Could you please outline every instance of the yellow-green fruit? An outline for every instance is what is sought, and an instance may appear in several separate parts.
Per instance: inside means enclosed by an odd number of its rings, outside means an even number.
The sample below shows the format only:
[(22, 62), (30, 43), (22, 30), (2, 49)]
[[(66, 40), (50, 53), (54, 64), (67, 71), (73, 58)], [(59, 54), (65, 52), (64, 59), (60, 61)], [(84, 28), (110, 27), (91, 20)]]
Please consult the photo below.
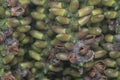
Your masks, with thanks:
[(31, 47), (33, 50), (40, 53), (41, 51), (41, 49), (37, 47), (33, 44)]
[(33, 64), (30, 62), (24, 62), (20, 63), (21, 68), (24, 69), (28, 69), (33, 67)]
[(94, 8), (93, 6), (86, 6), (78, 10), (78, 14), (80, 18), (81, 17), (86, 16), (90, 14)]
[(45, 67), (45, 63), (43, 62), (35, 62), (34, 65), (36, 68), (41, 69)]
[(26, 37), (22, 40), (22, 44), (26, 44), (30, 42), (32, 39), (28, 36)]
[(115, 0), (102, 0), (102, 4), (106, 6), (112, 7), (116, 2)]
[(110, 58), (111, 58), (115, 59), (120, 57), (120, 52), (118, 51), (110, 51), (109, 54)]
[(102, 32), (101, 28), (99, 27), (90, 27), (88, 32), (89, 34), (100, 35)]
[(22, 26), (18, 26), (17, 29), (19, 32), (28, 32), (31, 28), (31, 26), (29, 25), (26, 25)]
[(8, 54), (10, 55), (6, 55), (3, 59), (3, 63), (6, 64), (10, 63), (14, 58), (14, 55), (12, 54)]
[(36, 30), (31, 30), (33, 31), (30, 31), (31, 36), (37, 39), (43, 39), (44, 36), (42, 32), (41, 34), (41, 32)]
[(113, 42), (113, 40), (114, 36), (110, 34), (105, 35), (105, 38), (104, 38), (106, 42)]
[(20, 4), (25, 5), (30, 3), (30, 0), (18, 0)]
[(104, 13), (102, 12), (104, 11), (100, 8), (99, 8), (92, 10), (92, 15), (96, 15)]
[(44, 20), (46, 17), (47, 16), (43, 13), (35, 12), (31, 12), (31, 16), (35, 19), (40, 20)]
[(54, 32), (59, 34), (60, 33), (66, 33), (66, 28), (64, 28), (60, 26), (53, 25), (52, 28), (52, 29)]
[(108, 67), (114, 67), (112, 68), (116, 67), (116, 61), (108, 58), (104, 60), (105, 65)]
[(79, 6), (79, 0), (71, 0), (70, 5), (70, 11), (72, 12), (76, 12), (78, 10)]
[(46, 2), (46, 0), (31, 0), (32, 3), (36, 5), (44, 5)]
[(38, 40), (36, 41), (32, 44), (38, 48), (43, 48), (47, 47), (47, 42), (46, 41), (42, 41)]
[(63, 70), (63, 68), (61, 67), (56, 67), (52, 65), (48, 65), (49, 70), (56, 72), (59, 72)]
[(94, 55), (96, 59), (100, 58), (105, 57), (105, 56), (107, 53), (108, 52), (104, 50), (101, 50), (94, 52)]
[(69, 34), (59, 34), (55, 37), (59, 40), (62, 41), (70, 41), (70, 40), (72, 36)]
[(56, 56), (57, 59), (62, 60), (68, 60), (68, 55), (69, 57), (68, 53), (57, 53)]
[(62, 8), (62, 2), (53, 1), (49, 1), (51, 2), (48, 2), (48, 6), (51, 8)]
[(68, 42), (64, 44), (64, 47), (68, 50), (72, 50), (74, 45), (73, 43), (69, 42)]
[(78, 20), (79, 25), (82, 26), (86, 24), (90, 21), (90, 17), (92, 16), (88, 15), (90, 16), (86, 16), (79, 19)]
[(104, 72), (107, 77), (112, 78), (117, 78), (119, 75), (119, 71), (114, 69), (109, 69), (109, 68), (104, 71)]
[(37, 7), (37, 12), (42, 13), (46, 12), (45, 11), (45, 8), (41, 7)]
[(95, 15), (91, 16), (91, 22), (93, 23), (97, 23), (103, 21), (104, 17), (104, 15), (98, 14), (99, 15)]
[(36, 25), (35, 27), (40, 30), (47, 30), (48, 28), (49, 27), (45, 24), (46, 23), (42, 21), (38, 21), (37, 20)]
[(108, 11), (104, 13), (104, 14), (107, 19), (113, 19), (117, 17), (117, 12), (115, 11)]
[(31, 23), (32, 19), (33, 18), (27, 17), (22, 18), (24, 19), (20, 19), (20, 24), (23, 25), (29, 25)]
[(66, 10), (61, 8), (50, 8), (49, 11), (53, 14), (58, 16), (62, 16), (66, 15)]
[(58, 44), (59, 43), (61, 42), (59, 40), (55, 38), (56, 39), (51, 40), (51, 45), (54, 46)]
[(6, 25), (9, 27), (18, 27), (16, 26), (20, 25), (20, 23), (18, 19), (14, 18), (8, 18), (6, 21)]
[(59, 23), (64, 24), (69, 24), (70, 23), (70, 19), (66, 17), (58, 16), (57, 15), (56, 19)]
[(29, 56), (35, 60), (39, 60), (37, 61), (41, 60), (41, 55), (38, 53), (32, 50), (29, 50)]
[(89, 4), (92, 5), (99, 5), (101, 1), (102, 0), (88, 0)]

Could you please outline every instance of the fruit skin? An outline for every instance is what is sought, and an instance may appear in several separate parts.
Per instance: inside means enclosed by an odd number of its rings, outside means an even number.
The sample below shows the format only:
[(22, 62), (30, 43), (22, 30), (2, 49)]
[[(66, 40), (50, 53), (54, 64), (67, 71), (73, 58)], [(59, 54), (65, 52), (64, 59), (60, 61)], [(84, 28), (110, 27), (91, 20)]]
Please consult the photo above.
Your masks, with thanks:
[(56, 35), (56, 38), (61, 41), (70, 41), (70, 40), (72, 36), (69, 34), (60, 34)]
[(70, 19), (66, 17), (58, 16), (57, 15), (56, 19), (59, 23), (64, 24), (69, 24), (70, 23)]
[(113, 35), (109, 34), (108, 34), (106, 35), (105, 36), (105, 41), (108, 42), (113, 42), (113, 37), (114, 39)]
[(104, 73), (108, 78), (117, 78), (119, 75), (119, 71), (113, 69), (109, 69), (109, 68), (105, 70)]
[(105, 63), (107, 67), (116, 67), (116, 61), (112, 59), (108, 59), (110, 58), (106, 59), (105, 58), (104, 63)]
[(92, 16), (89, 15), (87, 16), (85, 16), (79, 19), (78, 18), (78, 22), (80, 26), (84, 26), (86, 24), (90, 21), (90, 17)]
[(115, 11), (108, 11), (104, 13), (105, 17), (109, 19), (115, 19), (117, 16), (117, 12)]
[(104, 17), (104, 15), (98, 14), (99, 15), (95, 15), (91, 16), (91, 22), (93, 23), (97, 23), (103, 21)]
[(65, 9), (59, 8), (50, 8), (49, 11), (53, 14), (57, 16), (65, 16), (67, 12), (66, 11)]
[(79, 17), (83, 17), (89, 15), (92, 11), (94, 8), (93, 6), (86, 6), (78, 10), (78, 13)]
[(79, 6), (79, 0), (71, 0), (70, 5), (70, 10), (73, 14), (74, 13), (78, 10)]
[(40, 54), (32, 50), (29, 50), (29, 56), (35, 60), (40, 61), (41, 59), (41, 58)]
[(94, 55), (96, 59), (101, 58), (106, 56), (107, 52), (108, 51), (103, 50), (99, 50), (99, 51), (94, 52)]
[(91, 5), (100, 5), (98, 4), (102, 1), (100, 0), (90, 0), (87, 2)]
[(31, 30), (30, 32), (31, 36), (37, 39), (43, 39), (44, 36), (42, 35), (44, 34), (39, 31), (35, 30)]
[(14, 58), (15, 56), (12, 54), (10, 54), (6, 56), (3, 58), (3, 63), (6, 64), (10, 63)]
[(117, 2), (114, 0), (102, 0), (102, 4), (109, 7), (111, 7)]

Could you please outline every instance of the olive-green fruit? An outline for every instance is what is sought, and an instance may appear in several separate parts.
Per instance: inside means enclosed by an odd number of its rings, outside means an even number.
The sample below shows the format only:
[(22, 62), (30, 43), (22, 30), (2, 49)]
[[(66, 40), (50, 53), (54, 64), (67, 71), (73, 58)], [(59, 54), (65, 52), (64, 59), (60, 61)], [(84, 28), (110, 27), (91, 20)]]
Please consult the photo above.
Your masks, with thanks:
[(41, 69), (45, 67), (45, 63), (43, 62), (35, 62), (34, 65), (36, 68)]
[(109, 68), (105, 70), (104, 73), (108, 78), (117, 78), (119, 75), (119, 71), (114, 69), (109, 69)]
[(52, 8), (62, 8), (62, 2), (53, 1), (49, 1), (48, 4), (49, 7)]
[(90, 14), (94, 8), (93, 6), (86, 6), (78, 10), (78, 14), (80, 18), (81, 17), (86, 16)]
[(57, 53), (56, 56), (57, 59), (62, 60), (68, 60), (68, 55), (69, 57), (68, 53)]
[(116, 62), (119, 67), (120, 65), (120, 57), (116, 59)]
[(79, 19), (78, 20), (79, 25), (82, 26), (86, 24), (90, 21), (90, 17), (92, 16), (89, 15), (84, 17), (83, 17)]
[(63, 16), (67, 14), (65, 13), (67, 13), (65, 9), (59, 8), (50, 8), (49, 11), (53, 14), (59, 16)]
[(6, 22), (6, 25), (9, 27), (18, 27), (16, 26), (20, 25), (20, 23), (18, 19), (14, 18), (8, 18)]
[(105, 59), (104, 62), (107, 68), (108, 67), (114, 67), (112, 68), (116, 67), (116, 61), (108, 58), (109, 59)]
[(52, 65), (48, 65), (48, 69), (54, 72), (59, 72), (63, 70), (63, 68), (61, 67), (56, 67)]
[(57, 15), (56, 19), (59, 23), (64, 24), (69, 24), (70, 23), (70, 19), (66, 17), (58, 16)]
[(19, 20), (21, 25), (29, 25), (31, 23), (32, 19), (30, 17), (26, 17), (24, 18)]
[(120, 52), (118, 51), (110, 51), (109, 54), (110, 58), (116, 59), (120, 57)]
[(104, 38), (106, 42), (113, 42), (113, 38), (114, 38), (112, 34), (108, 34), (104, 36), (106, 37)]
[(115, 11), (108, 11), (104, 13), (105, 17), (108, 19), (115, 19), (117, 16), (117, 12)]
[(68, 50), (72, 50), (74, 46), (74, 44), (70, 42), (68, 42), (64, 44), (64, 47)]
[(19, 64), (22, 69), (28, 69), (33, 67), (33, 64), (30, 62), (23, 62)]
[(104, 50), (101, 50), (94, 52), (94, 55), (96, 59), (99, 58), (105, 57), (105, 56), (107, 53), (108, 52)]
[(59, 33), (66, 33), (66, 28), (60, 27), (62, 26), (55, 26), (57, 25), (54, 26), (53, 24), (52, 29), (55, 33), (61, 34)]
[(102, 33), (102, 29), (99, 27), (90, 27), (88, 33), (91, 34), (96, 35), (100, 35)]
[(26, 25), (22, 26), (18, 26), (17, 29), (19, 32), (28, 32), (31, 28), (31, 26), (29, 25)]
[(88, 0), (88, 3), (91, 5), (99, 5), (101, 1), (102, 0)]
[(44, 20), (46, 17), (47, 16), (43, 13), (35, 12), (31, 12), (31, 16), (35, 19), (38, 20)]
[(35, 30), (31, 30), (30, 32), (31, 36), (37, 39), (43, 39), (44, 36), (43, 33), (42, 33), (39, 31)]
[(37, 10), (36, 11), (40, 13), (44, 13), (45, 12), (45, 8), (41, 7), (37, 7)]
[(93, 23), (97, 23), (103, 21), (104, 17), (104, 15), (98, 14), (99, 15), (95, 15), (91, 16), (91, 22)]
[(42, 21), (38, 21), (37, 20), (36, 25), (35, 27), (40, 30), (47, 30), (49, 27)]
[(10, 63), (14, 58), (15, 57), (14, 54), (8, 54), (10, 55), (6, 55), (3, 59), (3, 63), (6, 64)]
[(61, 41), (70, 41), (70, 40), (72, 36), (69, 34), (60, 34), (56, 35), (56, 38)]
[(22, 44), (26, 44), (30, 42), (31, 42), (32, 39), (28, 36), (26, 36), (21, 42)]
[(40, 61), (41, 59), (41, 55), (38, 53), (32, 50), (29, 50), (29, 56), (35, 60), (36, 60)]
[(102, 0), (102, 4), (109, 7), (111, 7), (117, 2), (114, 0)]
[(32, 44), (31, 48), (35, 51), (40, 53), (41, 51), (41, 49), (37, 47), (33, 44)]
[(70, 5), (70, 11), (72, 12), (76, 12), (78, 10), (79, 6), (79, 0), (71, 0)]
[(46, 0), (31, 0), (32, 3), (36, 5), (44, 5), (46, 2)]
[(97, 8), (97, 9), (92, 10), (92, 15), (98, 15), (103, 13), (103, 10), (101, 8)]
[(30, 4), (30, 0), (19, 0), (19, 3), (23, 5)]
[(38, 48), (43, 48), (47, 47), (47, 41), (43, 41), (37, 40), (32, 44)]

